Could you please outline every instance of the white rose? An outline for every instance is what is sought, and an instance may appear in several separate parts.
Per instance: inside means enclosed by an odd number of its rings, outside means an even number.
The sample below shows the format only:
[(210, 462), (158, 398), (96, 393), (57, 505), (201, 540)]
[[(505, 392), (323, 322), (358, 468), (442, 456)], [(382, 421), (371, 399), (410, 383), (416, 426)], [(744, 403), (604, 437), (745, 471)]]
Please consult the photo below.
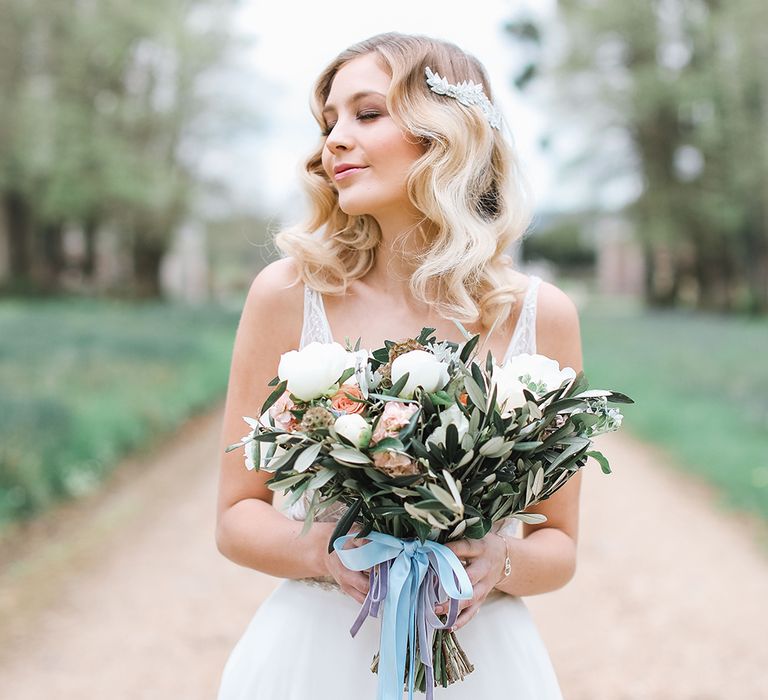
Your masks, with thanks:
[(452, 424), (456, 426), (458, 433), (458, 439), (460, 443), (469, 428), (469, 421), (456, 404), (454, 404), (440, 413), (440, 419), (441, 423), (426, 440), (427, 444), (445, 444), (446, 434), (448, 425)]
[(344, 369), (349, 366), (347, 351), (338, 343), (324, 343), (312, 342), (298, 351), (290, 351), (282, 355), (278, 367), (278, 375), (281, 381), (287, 380), (287, 390), (301, 401), (308, 401), (338, 390), (336, 384)]
[(510, 415), (515, 408), (524, 405), (526, 401), (523, 391), (525, 385), (520, 381), (515, 369), (510, 367), (506, 364), (501, 367), (494, 366), (492, 381), (497, 388), (497, 395), (496, 400), (500, 412), (503, 417)]
[(367, 446), (370, 441), (371, 435), (371, 427), (363, 417), (358, 414), (345, 414), (338, 417), (334, 424), (334, 430), (340, 435), (346, 438), (359, 448)]
[(433, 392), (442, 388), (448, 382), (449, 378), (447, 367), (447, 363), (439, 361), (433, 354), (423, 350), (413, 350), (398, 356), (393, 362), (391, 369), (391, 380), (393, 385), (408, 372), (409, 377), (399, 396), (403, 398), (412, 398), (416, 387), (421, 386), (426, 392)]
[(569, 367), (561, 369), (557, 361), (543, 355), (522, 353), (509, 359), (504, 365), (504, 370), (521, 380), (526, 384), (533, 384), (544, 390), (539, 393), (544, 393), (559, 388), (563, 382), (573, 380), (576, 376), (576, 371)]

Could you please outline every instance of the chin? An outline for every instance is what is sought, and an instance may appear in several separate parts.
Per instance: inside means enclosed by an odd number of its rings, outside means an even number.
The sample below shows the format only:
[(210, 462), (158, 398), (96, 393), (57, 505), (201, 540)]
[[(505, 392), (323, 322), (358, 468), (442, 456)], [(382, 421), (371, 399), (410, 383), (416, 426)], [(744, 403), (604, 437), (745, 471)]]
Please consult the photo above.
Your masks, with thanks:
[(345, 201), (340, 198), (338, 201), (339, 203), (339, 208), (346, 214), (350, 216), (360, 216), (369, 215), (373, 216), (373, 208), (365, 203), (358, 201)]

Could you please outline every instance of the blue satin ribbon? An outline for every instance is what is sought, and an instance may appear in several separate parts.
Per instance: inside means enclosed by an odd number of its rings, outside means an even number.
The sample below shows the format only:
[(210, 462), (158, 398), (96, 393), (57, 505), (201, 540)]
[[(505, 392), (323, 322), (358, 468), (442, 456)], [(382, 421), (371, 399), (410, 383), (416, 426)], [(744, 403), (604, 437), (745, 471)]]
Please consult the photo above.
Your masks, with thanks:
[[(333, 546), (343, 564), (351, 570), (361, 571), (370, 569), (370, 589), (351, 631), (353, 638), (368, 615), (376, 618), (383, 602), (383, 614), (380, 634), (378, 700), (402, 700), (407, 649), (410, 645), (408, 688), (409, 700), (413, 699), (415, 676), (415, 642), (418, 633), (421, 660), (426, 669), (426, 700), (432, 700), (434, 677), (432, 650), (434, 630), (452, 628), (458, 613), (458, 600), (471, 599), (473, 592), (471, 582), (461, 562), (447, 546), (431, 541), (405, 540), (373, 530), (363, 538), (368, 543), (349, 549), (343, 549), (345, 543), (356, 536), (345, 535), (336, 539)], [(435, 604), (449, 601), (448, 619), (443, 623), (434, 612)]]

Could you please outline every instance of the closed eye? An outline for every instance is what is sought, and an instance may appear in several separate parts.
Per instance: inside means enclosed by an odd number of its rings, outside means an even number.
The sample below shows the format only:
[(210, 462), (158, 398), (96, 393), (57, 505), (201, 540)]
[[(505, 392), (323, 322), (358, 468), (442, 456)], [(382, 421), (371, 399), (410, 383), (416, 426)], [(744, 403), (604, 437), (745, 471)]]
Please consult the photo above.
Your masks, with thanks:
[[(377, 117), (381, 116), (381, 112), (375, 111), (367, 111), (356, 114), (356, 119), (359, 121), (371, 121)], [(327, 123), (326, 128), (322, 131), (322, 135), (328, 137), (335, 126), (337, 124), (335, 123)]]

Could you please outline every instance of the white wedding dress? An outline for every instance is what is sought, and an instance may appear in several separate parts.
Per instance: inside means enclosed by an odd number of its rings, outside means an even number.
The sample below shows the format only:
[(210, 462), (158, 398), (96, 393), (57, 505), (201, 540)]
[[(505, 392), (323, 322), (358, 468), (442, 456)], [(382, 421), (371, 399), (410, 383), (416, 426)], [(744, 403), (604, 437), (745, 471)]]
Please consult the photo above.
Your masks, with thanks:
[[(285, 580), (262, 604), (232, 652), (223, 671), (218, 700), (376, 700), (378, 676), (370, 671), (371, 660), (378, 647), (379, 619), (368, 618), (354, 639), (349, 630), (361, 606), (331, 583), (312, 580)], [(563, 700), (546, 648), (522, 599), (494, 591), (489, 595), (474, 618), (456, 633), (475, 670), (462, 681), (435, 689), (435, 700)], [(540, 280), (531, 276), (519, 319), (505, 356), (536, 352), (535, 328), (537, 292)], [(321, 295), (305, 286), (304, 324), (301, 341), (302, 347), (312, 341), (331, 342), (333, 338), (325, 313)], [(290, 517), (303, 520), (306, 502), (300, 501), (285, 513)], [(505, 532), (510, 532), (517, 520), (505, 525)]]

